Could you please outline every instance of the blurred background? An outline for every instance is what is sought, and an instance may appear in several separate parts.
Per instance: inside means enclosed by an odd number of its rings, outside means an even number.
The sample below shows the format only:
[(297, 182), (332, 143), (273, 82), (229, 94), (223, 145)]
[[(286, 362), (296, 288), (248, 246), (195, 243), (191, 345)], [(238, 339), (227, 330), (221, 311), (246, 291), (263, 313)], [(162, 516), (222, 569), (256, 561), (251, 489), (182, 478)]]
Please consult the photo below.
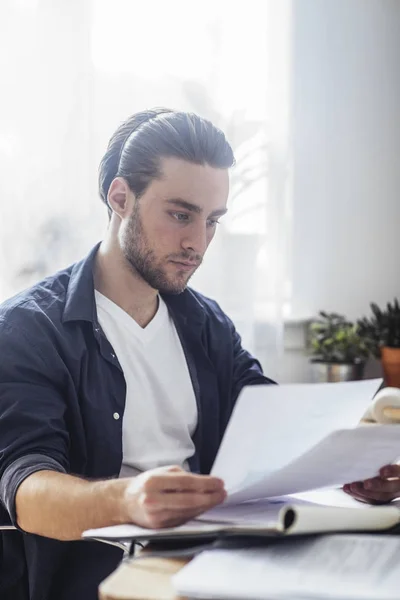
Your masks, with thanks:
[[(194, 287), (217, 300), (234, 321), (247, 347), (259, 358), (267, 374), (281, 381), (308, 381), (311, 377), (306, 347), (309, 321), (322, 309), (342, 313), (354, 321), (368, 312), (370, 301), (385, 303), (400, 294), (400, 1), (392, 0), (204, 0), (139, 1), (135, 0), (2, 0), (0, 9), (0, 301), (85, 255), (104, 233), (108, 215), (97, 194), (97, 168), (111, 134), (131, 113), (156, 106), (193, 111), (222, 127), (234, 149), (238, 163), (232, 171), (229, 210), (199, 272), (191, 279)], [(379, 364), (371, 363), (368, 373), (379, 373)]]

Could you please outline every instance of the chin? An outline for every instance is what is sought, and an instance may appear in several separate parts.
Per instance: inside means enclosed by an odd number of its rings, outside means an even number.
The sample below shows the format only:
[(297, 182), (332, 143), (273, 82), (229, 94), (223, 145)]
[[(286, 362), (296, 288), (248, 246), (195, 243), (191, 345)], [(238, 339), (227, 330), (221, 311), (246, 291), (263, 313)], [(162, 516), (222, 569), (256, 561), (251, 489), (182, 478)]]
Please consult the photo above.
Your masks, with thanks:
[(161, 294), (175, 295), (179, 295), (185, 291), (186, 287), (187, 286), (179, 288), (170, 286), (172, 287), (164, 287), (158, 290)]
[(165, 293), (173, 295), (178, 295), (184, 292), (187, 286), (188, 282), (189, 281), (175, 282), (177, 281), (173, 282), (167, 283), (159, 290), (161, 293)]

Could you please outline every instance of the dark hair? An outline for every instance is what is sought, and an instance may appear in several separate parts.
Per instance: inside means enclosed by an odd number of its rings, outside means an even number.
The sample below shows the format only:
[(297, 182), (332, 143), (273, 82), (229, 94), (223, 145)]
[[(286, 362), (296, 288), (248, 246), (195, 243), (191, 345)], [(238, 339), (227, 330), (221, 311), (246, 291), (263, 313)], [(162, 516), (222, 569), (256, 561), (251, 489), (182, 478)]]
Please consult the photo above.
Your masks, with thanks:
[(114, 178), (120, 175), (127, 181), (132, 192), (139, 198), (146, 190), (151, 181), (160, 176), (160, 158), (165, 157), (176, 157), (197, 164), (207, 164), (216, 168), (229, 168), (235, 163), (232, 149), (225, 137), (224, 133), (210, 122), (193, 113), (179, 112), (162, 108), (136, 113), (120, 125), (110, 140), (106, 152), (101, 161), (99, 169), (99, 191), (101, 199), (106, 204), (110, 217), (112, 212), (107, 200), (108, 191)]

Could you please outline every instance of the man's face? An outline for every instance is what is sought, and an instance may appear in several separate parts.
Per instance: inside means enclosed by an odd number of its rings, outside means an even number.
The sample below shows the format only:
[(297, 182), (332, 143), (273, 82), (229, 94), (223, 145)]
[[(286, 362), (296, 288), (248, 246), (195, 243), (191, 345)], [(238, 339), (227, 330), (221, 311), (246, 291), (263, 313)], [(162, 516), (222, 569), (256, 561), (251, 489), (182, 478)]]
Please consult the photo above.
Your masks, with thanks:
[(131, 197), (132, 211), (120, 228), (120, 241), (123, 254), (132, 267), (152, 288), (166, 293), (179, 294), (184, 290), (190, 278), (201, 263), (206, 250), (215, 233), (219, 217), (225, 213), (229, 187), (228, 170), (218, 169), (205, 165), (198, 165), (175, 158), (166, 158), (161, 161), (162, 178), (152, 181), (139, 201)]

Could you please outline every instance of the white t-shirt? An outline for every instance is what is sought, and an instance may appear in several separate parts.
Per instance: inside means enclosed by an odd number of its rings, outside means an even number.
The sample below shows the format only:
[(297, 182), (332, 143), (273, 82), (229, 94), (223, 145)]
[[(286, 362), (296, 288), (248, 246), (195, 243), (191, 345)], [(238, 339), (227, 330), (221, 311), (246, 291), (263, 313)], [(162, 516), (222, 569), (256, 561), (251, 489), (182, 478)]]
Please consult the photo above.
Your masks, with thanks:
[(99, 322), (118, 359), (124, 374), (127, 389), (125, 412), (123, 418), (123, 468), (120, 475), (129, 475), (156, 467), (173, 464), (187, 467), (186, 460), (194, 454), (195, 449), (191, 437), (196, 427), (198, 415), (196, 401), (186, 359), (175, 326), (164, 301), (160, 298), (157, 312), (149, 324), (143, 328), (120, 307), (102, 294), (95, 290), (95, 297)]

